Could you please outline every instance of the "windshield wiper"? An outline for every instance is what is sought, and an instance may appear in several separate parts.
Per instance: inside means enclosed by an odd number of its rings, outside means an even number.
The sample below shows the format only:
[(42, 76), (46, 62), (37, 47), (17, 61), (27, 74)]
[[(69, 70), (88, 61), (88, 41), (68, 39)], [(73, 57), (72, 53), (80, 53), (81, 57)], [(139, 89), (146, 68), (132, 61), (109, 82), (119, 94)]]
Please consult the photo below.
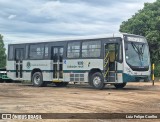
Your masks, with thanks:
[(131, 44), (134, 49), (137, 53), (138, 54), (140, 61), (141, 59), (141, 57), (142, 55), (139, 48), (132, 42)]
[(145, 46), (143, 43), (140, 49), (141, 51), (142, 56), (144, 54), (144, 50)]
[[(131, 43), (134, 49), (137, 53), (139, 57), (140, 60), (143, 61), (143, 57), (145, 45), (143, 44), (139, 46), (138, 44), (136, 47), (136, 43), (135, 45), (133, 42)], [(140, 46), (141, 46), (141, 47), (140, 48)]]

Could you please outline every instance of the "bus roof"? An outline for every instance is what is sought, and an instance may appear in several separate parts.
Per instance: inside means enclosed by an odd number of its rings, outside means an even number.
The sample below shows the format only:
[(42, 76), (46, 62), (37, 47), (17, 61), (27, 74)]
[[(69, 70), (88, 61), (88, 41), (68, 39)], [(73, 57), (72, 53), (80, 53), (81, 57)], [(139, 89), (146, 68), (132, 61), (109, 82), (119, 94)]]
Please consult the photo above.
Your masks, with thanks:
[(95, 35), (83, 36), (65, 37), (55, 38), (48, 40), (35, 40), (24, 42), (14, 42), (9, 44), (23, 44), (32, 43), (36, 43), (51, 42), (66, 41), (71, 41), (82, 40), (86, 39), (85, 40), (89, 39), (93, 39), (106, 38), (120, 37), (123, 38), (123, 35), (131, 35), (136, 36), (134, 34), (122, 33), (114, 33), (116, 34), (112, 33), (114, 34), (103, 34)]

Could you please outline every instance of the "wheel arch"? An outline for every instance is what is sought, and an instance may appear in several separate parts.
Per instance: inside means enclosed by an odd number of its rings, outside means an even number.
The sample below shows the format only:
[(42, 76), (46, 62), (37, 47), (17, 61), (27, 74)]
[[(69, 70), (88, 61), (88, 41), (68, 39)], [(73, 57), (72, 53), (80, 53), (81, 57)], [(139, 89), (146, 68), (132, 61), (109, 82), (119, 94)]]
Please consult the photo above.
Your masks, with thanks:
[(94, 73), (98, 72), (102, 73), (102, 71), (98, 68), (93, 68), (89, 71), (88, 76), (88, 82), (90, 82), (91, 78), (91, 77)]
[(43, 77), (42, 71), (38, 68), (36, 68), (32, 70), (31, 75), (31, 79), (32, 81), (32, 77), (35, 72), (40, 72), (42, 75), (42, 79)]

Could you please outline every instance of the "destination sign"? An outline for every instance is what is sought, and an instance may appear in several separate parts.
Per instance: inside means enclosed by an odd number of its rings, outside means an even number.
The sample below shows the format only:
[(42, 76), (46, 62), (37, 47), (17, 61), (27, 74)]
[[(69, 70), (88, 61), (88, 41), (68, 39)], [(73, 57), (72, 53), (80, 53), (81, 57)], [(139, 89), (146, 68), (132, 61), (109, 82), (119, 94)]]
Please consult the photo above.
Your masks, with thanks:
[(127, 36), (127, 40), (129, 41), (140, 42), (146, 42), (146, 39), (141, 37), (135, 37)]

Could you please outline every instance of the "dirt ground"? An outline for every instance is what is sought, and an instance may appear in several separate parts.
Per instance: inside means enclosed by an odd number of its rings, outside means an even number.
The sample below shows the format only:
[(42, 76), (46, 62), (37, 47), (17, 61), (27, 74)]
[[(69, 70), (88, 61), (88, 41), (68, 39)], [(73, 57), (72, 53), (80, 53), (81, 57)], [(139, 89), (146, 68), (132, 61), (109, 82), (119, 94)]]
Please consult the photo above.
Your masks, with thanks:
[[(0, 83), (0, 113), (58, 113), (160, 113), (160, 82), (156, 82), (154, 87), (151, 82), (145, 83), (141, 82), (139, 83), (128, 83), (124, 89), (116, 89), (112, 86), (107, 86), (102, 90), (96, 90), (87, 85), (81, 84), (71, 84), (66, 87), (60, 88), (50, 85), (46, 87), (33, 87), (32, 85), (19, 83)], [(62, 121), (85, 121), (83, 120), (59, 120)], [(104, 120), (95, 120), (98, 121), (106, 121)], [(94, 121), (92, 120), (84, 120), (87, 121)], [(47, 121), (53, 121), (52, 119)], [(115, 119), (110, 121), (116, 121)], [(119, 120), (123, 122), (125, 120)], [(143, 120), (146, 121), (151, 121), (149, 120)], [(1, 122), (5, 120), (0, 120)], [(59, 121), (58, 119), (54, 121)], [(131, 121), (133, 120), (128, 120)], [(140, 120), (135, 120), (138, 121)]]

